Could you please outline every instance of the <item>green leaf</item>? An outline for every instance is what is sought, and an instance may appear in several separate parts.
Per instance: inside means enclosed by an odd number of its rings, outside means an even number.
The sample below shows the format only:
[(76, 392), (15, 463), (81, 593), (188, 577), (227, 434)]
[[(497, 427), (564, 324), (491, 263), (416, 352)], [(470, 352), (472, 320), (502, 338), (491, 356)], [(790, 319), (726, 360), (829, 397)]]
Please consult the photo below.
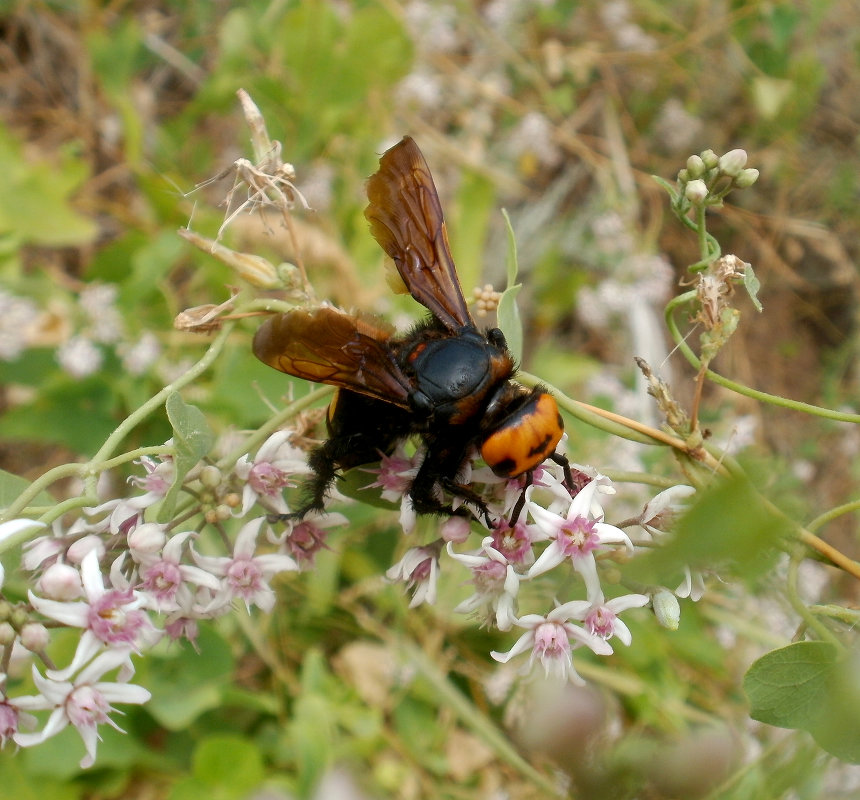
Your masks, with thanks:
[[(4, 470), (0, 469), (0, 508), (6, 508), (15, 500), (20, 496), (22, 492), (30, 486), (30, 481)], [(41, 491), (31, 503), (37, 505), (52, 506), (56, 501), (47, 491)]]
[(202, 783), (218, 789), (219, 796), (240, 798), (245, 796), (259, 785), (264, 776), (264, 771), (262, 757), (257, 747), (246, 739), (235, 735), (219, 734), (204, 739), (194, 753), (193, 764), (194, 776)]
[(672, 586), (680, 577), (683, 567), (688, 566), (694, 569), (718, 569), (748, 580), (770, 569), (777, 552), (776, 546), (788, 532), (788, 522), (767, 505), (746, 478), (738, 476), (722, 480), (698, 494), (696, 501), (678, 521), (673, 534), (663, 546), (630, 563), (624, 570), (633, 580), (650, 585)]
[(756, 720), (779, 727), (805, 730), (811, 733), (819, 745), (833, 755), (853, 763), (860, 763), (860, 658), (857, 653), (842, 655), (836, 646), (825, 642), (814, 641), (794, 643), (764, 655), (751, 666), (744, 679), (744, 689), (751, 703), (750, 715)]
[(3, 190), (0, 194), (0, 233), (12, 235), (19, 242), (44, 246), (68, 246), (84, 244), (95, 239), (97, 228), (92, 221), (75, 211), (69, 199), (72, 194), (88, 176), (86, 161), (72, 153), (65, 154), (60, 159), (38, 160), (25, 155), (23, 146), (12, 134), (0, 125), (0, 172), (3, 176)]
[(505, 222), (508, 241), (508, 247), (506, 259), (507, 286), (500, 299), (497, 314), (498, 325), (505, 335), (508, 347), (517, 362), (522, 358), (523, 336), (522, 322), (516, 302), (516, 298), (521, 288), (521, 284), (515, 283), (518, 272), (518, 261), (516, 241), (515, 236), (509, 216), (503, 208), (502, 212)]
[(766, 654), (756, 661), (747, 672), (744, 681), (744, 689), (751, 703), (750, 715), (755, 719), (779, 727), (808, 729), (812, 720), (825, 701), (828, 688), (829, 678), (835, 664), (836, 648), (832, 645), (821, 642), (798, 642)]
[[(40, 747), (18, 752), (8, 746), (0, 754), (0, 781), (3, 796), (17, 800), (75, 800), (83, 796), (84, 787), (73, 784), (66, 779), (80, 771), (76, 761), (71, 772), (55, 769), (55, 765), (47, 760), (42, 761), (48, 771), (39, 769), (38, 758), (33, 758), (45, 745)], [(82, 756), (83, 747), (78, 736), (78, 746), (81, 752), (77, 760)], [(77, 734), (72, 731), (70, 737)], [(34, 775), (39, 775), (38, 779), (34, 779)]]
[(195, 406), (186, 403), (176, 391), (168, 396), (165, 406), (168, 418), (173, 429), (173, 440), (176, 450), (174, 458), (175, 470), (174, 482), (165, 497), (159, 510), (158, 519), (162, 522), (168, 522), (172, 515), (178, 495), (187, 474), (211, 449), (214, 439), (214, 435), (203, 413)]
[(152, 691), (152, 697), (145, 709), (163, 726), (170, 730), (184, 730), (204, 712), (217, 707), (223, 703), (223, 693), (230, 682), (235, 663), (228, 643), (208, 626), (201, 626), (197, 642), (200, 649), (199, 653), (189, 647), (181, 650), (171, 650), (168, 657), (153, 656), (141, 663), (139, 671), (144, 674), (139, 682), (144, 684)]
[(760, 282), (757, 278), (751, 264), (747, 263), (745, 268), (744, 277), (744, 285), (750, 298), (758, 312), (762, 312), (762, 305), (758, 298), (758, 292), (760, 288)]

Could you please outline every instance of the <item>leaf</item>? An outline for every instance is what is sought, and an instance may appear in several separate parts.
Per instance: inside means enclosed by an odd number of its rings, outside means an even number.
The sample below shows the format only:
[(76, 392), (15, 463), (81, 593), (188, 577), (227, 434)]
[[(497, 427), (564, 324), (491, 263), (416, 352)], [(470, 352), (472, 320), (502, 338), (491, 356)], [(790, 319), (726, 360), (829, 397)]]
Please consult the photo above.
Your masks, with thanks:
[(745, 267), (744, 276), (744, 285), (750, 298), (757, 311), (762, 312), (762, 305), (758, 298), (758, 292), (760, 288), (760, 282), (757, 278), (751, 264), (747, 263)]
[(38, 160), (27, 156), (21, 143), (0, 125), (0, 172), (3, 176), (3, 190), (0, 194), (0, 233), (10, 233), (20, 242), (45, 246), (69, 246), (83, 244), (94, 240), (97, 230), (96, 225), (89, 219), (76, 211), (69, 199), (72, 194), (88, 177), (86, 162), (72, 153), (63, 154), (62, 159)]
[(198, 639), (199, 653), (188, 647), (178, 651), (171, 651), (171, 657), (158, 658), (154, 657), (141, 664), (140, 671), (144, 674), (140, 681), (152, 691), (152, 697), (146, 707), (147, 711), (163, 726), (169, 730), (180, 731), (185, 730), (204, 712), (222, 705), (224, 693), (229, 687), (235, 663), (228, 643), (209, 626), (201, 626)]
[(836, 647), (822, 642), (798, 642), (766, 654), (756, 661), (747, 672), (744, 681), (744, 689), (751, 703), (750, 715), (755, 719), (779, 727), (808, 729), (813, 718), (824, 702), (836, 655)]
[(502, 212), (505, 222), (508, 239), (508, 247), (506, 260), (507, 285), (499, 301), (497, 315), (498, 325), (505, 335), (508, 347), (517, 362), (522, 358), (523, 336), (522, 323), (516, 299), (522, 285), (515, 283), (518, 272), (518, 261), (516, 239), (509, 216), (503, 208)]
[[(7, 471), (0, 469), (0, 508), (6, 508), (15, 500), (20, 496), (22, 492), (30, 486), (30, 481)], [(45, 491), (41, 491), (32, 502), (32, 505), (41, 505), (50, 506), (56, 504), (54, 498)]]
[(203, 413), (195, 406), (186, 403), (176, 391), (168, 396), (165, 406), (168, 418), (173, 429), (173, 439), (175, 450), (174, 460), (175, 470), (174, 482), (165, 497), (159, 510), (158, 519), (161, 523), (169, 521), (172, 516), (178, 494), (188, 473), (210, 450), (214, 440), (214, 436)]
[(809, 731), (822, 748), (845, 761), (860, 763), (860, 674), (858, 654), (842, 655), (836, 646), (822, 641), (795, 643), (769, 653), (754, 662), (744, 678), (744, 689), (751, 703), (750, 715), (755, 719), (774, 726)]
[(696, 502), (678, 519), (672, 535), (661, 547), (630, 563), (624, 570), (633, 579), (649, 585), (672, 586), (672, 581), (678, 579), (684, 566), (696, 569), (717, 569), (749, 580), (769, 570), (776, 555), (776, 546), (788, 531), (788, 523), (778, 513), (767, 506), (748, 480), (739, 475), (720, 481), (697, 495)]

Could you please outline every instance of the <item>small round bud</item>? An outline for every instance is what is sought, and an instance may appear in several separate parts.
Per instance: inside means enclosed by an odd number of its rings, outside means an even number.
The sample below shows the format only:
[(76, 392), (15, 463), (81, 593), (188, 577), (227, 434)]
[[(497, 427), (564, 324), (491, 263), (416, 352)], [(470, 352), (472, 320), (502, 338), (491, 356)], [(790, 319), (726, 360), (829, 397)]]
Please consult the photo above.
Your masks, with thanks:
[(200, 481), (203, 486), (211, 489), (216, 487), (221, 483), (222, 475), (220, 469), (214, 465), (205, 465), (200, 472)]
[(26, 609), (20, 606), (15, 607), (10, 615), (9, 620), (10, 624), (17, 630), (21, 630), (22, 627), (30, 621), (28, 613)]
[(233, 492), (224, 496), (223, 500), (224, 504), (232, 508), (238, 508), (242, 503), (242, 498), (240, 494)]
[(0, 602), (0, 621), (4, 622), (9, 620), (14, 609), (14, 605), (7, 600), (3, 599)]
[(143, 523), (130, 532), (127, 538), (129, 548), (134, 552), (138, 553), (153, 554), (159, 552), (163, 547), (166, 541), (166, 536), (161, 525), (154, 523)]
[(691, 179), (700, 179), (706, 170), (704, 162), (700, 156), (696, 155), (691, 155), (687, 161), (687, 170)]
[(40, 623), (30, 622), (23, 626), (20, 633), (20, 643), (24, 648), (33, 652), (42, 652), (48, 644), (50, 638), (49, 633), (46, 627)]
[(70, 562), (77, 564), (81, 563), (84, 557), (92, 550), (97, 550), (99, 560), (104, 556), (105, 550), (104, 544), (100, 537), (92, 534), (83, 537), (72, 544), (67, 551), (67, 557)]
[(683, 185), (692, 179), (688, 169), (685, 168), (678, 171), (677, 178), (677, 182)]
[(0, 623), (0, 646), (7, 646), (12, 644), (16, 638), (16, 633), (13, 627), (8, 622)]
[(713, 169), (718, 165), (719, 159), (712, 149), (706, 149), (699, 154), (706, 169)]
[(81, 577), (79, 571), (70, 565), (61, 563), (55, 563), (46, 569), (39, 581), (38, 586), (42, 594), (47, 598), (60, 601), (66, 601), (75, 599), (81, 596), (83, 592)]
[(746, 164), (747, 158), (747, 154), (745, 150), (741, 149), (735, 149), (726, 153), (719, 158), (719, 168), (722, 173), (731, 177), (737, 177)]
[(224, 522), (232, 517), (232, 510), (227, 504), (221, 503), (216, 506), (214, 510), (216, 521)]
[(708, 195), (708, 188), (704, 181), (696, 179), (689, 182), (686, 186), (684, 192), (686, 199), (692, 203), (697, 205), (703, 203)]
[(680, 605), (676, 596), (671, 592), (663, 588), (655, 594), (652, 599), (652, 605), (655, 616), (659, 624), (666, 629), (674, 631), (678, 629), (680, 618)]
[(466, 541), (470, 534), (470, 525), (468, 519), (462, 516), (457, 515), (453, 515), (446, 520), (441, 526), (440, 533), (443, 540), (455, 543), (461, 543)]
[(747, 188), (753, 185), (757, 180), (759, 176), (759, 170), (752, 168), (744, 168), (735, 179), (735, 186), (738, 188)]

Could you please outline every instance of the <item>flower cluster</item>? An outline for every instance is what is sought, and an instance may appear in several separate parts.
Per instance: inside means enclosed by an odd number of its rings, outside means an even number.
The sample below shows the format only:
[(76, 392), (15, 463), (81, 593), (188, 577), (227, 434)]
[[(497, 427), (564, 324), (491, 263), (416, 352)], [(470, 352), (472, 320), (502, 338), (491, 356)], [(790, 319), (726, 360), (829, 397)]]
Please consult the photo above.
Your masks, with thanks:
[[(20, 566), (30, 587), (26, 601), (12, 602), (3, 591), (3, 573), (0, 569), (0, 745), (10, 740), (22, 747), (37, 745), (72, 724), (81, 735), (86, 752), (80, 766), (88, 767), (95, 761), (99, 724), (119, 728), (111, 716), (115, 704), (142, 704), (149, 699), (149, 691), (130, 682), (135, 672), (132, 660), (163, 639), (184, 639), (195, 645), (199, 621), (228, 614), (238, 602), (270, 612), (277, 598), (271, 583), (276, 574), (310, 568), (316, 552), (325, 545), (327, 529), (346, 520), (340, 513), (279, 526), (279, 535), (268, 523), (268, 515), (289, 513), (282, 493), (308, 471), (304, 453), (291, 445), (288, 431), (272, 434), (252, 458), (242, 456), (229, 470), (202, 463), (183, 478), (184, 499), (197, 504), (169, 525), (150, 520), (172, 486), (176, 468), (172, 460), (143, 457), (139, 462), (144, 474), (129, 481), (136, 493), (89, 509), (68, 527), (56, 522), (50, 532), (32, 539), (25, 544)], [(78, 630), (78, 644), (69, 662), (59, 665), (52, 660), (51, 633), (60, 628)], [(0, 526), (0, 544), (39, 524), (15, 519)], [(17, 694), (28, 671), (31, 675), (33, 694)], [(198, 527), (177, 531), (181, 518), (202, 520)], [(48, 712), (44, 724), (36, 731), (39, 718), (30, 712)]]
[[(565, 481), (562, 467), (548, 462), (534, 472), (530, 484), (524, 487), (522, 479), (502, 481), (485, 468), (472, 470), (470, 487), (478, 489), (496, 522), (488, 529), (482, 514), (475, 514), (471, 523), (487, 529), (478, 549), (460, 553), (454, 546), (465, 542), (470, 534), (469, 520), (458, 512), (441, 526), (440, 536), (435, 542), (409, 548), (401, 560), (387, 572), (387, 579), (404, 583), (413, 593), (411, 606), (434, 602), (442, 552), (471, 571), (474, 593), (455, 608), (456, 612), (473, 614), (485, 625), (508, 631), (515, 627), (526, 630), (507, 653), (492, 652), (493, 658), (503, 663), (522, 653), (531, 652), (528, 668), (539, 661), (546, 675), (582, 682), (573, 665), (572, 651), (585, 646), (598, 655), (612, 654), (611, 638), (629, 646), (632, 634), (618, 615), (629, 609), (645, 606), (660, 596), (661, 625), (677, 628), (677, 619), (666, 608), (665, 592), (674, 597), (700, 597), (701, 578), (686, 571), (685, 579), (673, 594), (663, 587), (648, 587), (647, 593), (635, 592), (606, 599), (598, 560), (631, 557), (635, 545), (623, 530), (605, 522), (603, 502), (615, 492), (609, 479), (588, 467), (574, 467), (572, 486)], [(546, 614), (518, 614), (521, 587), (557, 569), (573, 570), (581, 579), (584, 598), (555, 604)], [(659, 493), (631, 523), (640, 526), (651, 541), (671, 528), (672, 516), (693, 491), (691, 487), (681, 486)], [(399, 484), (387, 465), (387, 500), (397, 500), (395, 486), (402, 485), (400, 501), (408, 506), (408, 475), (414, 475), (415, 465), (402, 455), (393, 461), (401, 465), (403, 479)], [(412, 519), (405, 530), (412, 531)]]

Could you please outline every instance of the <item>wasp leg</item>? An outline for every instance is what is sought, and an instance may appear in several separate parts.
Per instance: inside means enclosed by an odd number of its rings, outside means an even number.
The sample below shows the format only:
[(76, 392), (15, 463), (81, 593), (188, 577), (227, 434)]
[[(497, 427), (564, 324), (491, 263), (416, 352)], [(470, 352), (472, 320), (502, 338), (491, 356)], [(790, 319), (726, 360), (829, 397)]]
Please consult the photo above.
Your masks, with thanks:
[(562, 467), (564, 478), (564, 483), (567, 489), (572, 492), (576, 491), (573, 481), (570, 465), (568, 458), (562, 454), (555, 452), (548, 456), (552, 461)]

